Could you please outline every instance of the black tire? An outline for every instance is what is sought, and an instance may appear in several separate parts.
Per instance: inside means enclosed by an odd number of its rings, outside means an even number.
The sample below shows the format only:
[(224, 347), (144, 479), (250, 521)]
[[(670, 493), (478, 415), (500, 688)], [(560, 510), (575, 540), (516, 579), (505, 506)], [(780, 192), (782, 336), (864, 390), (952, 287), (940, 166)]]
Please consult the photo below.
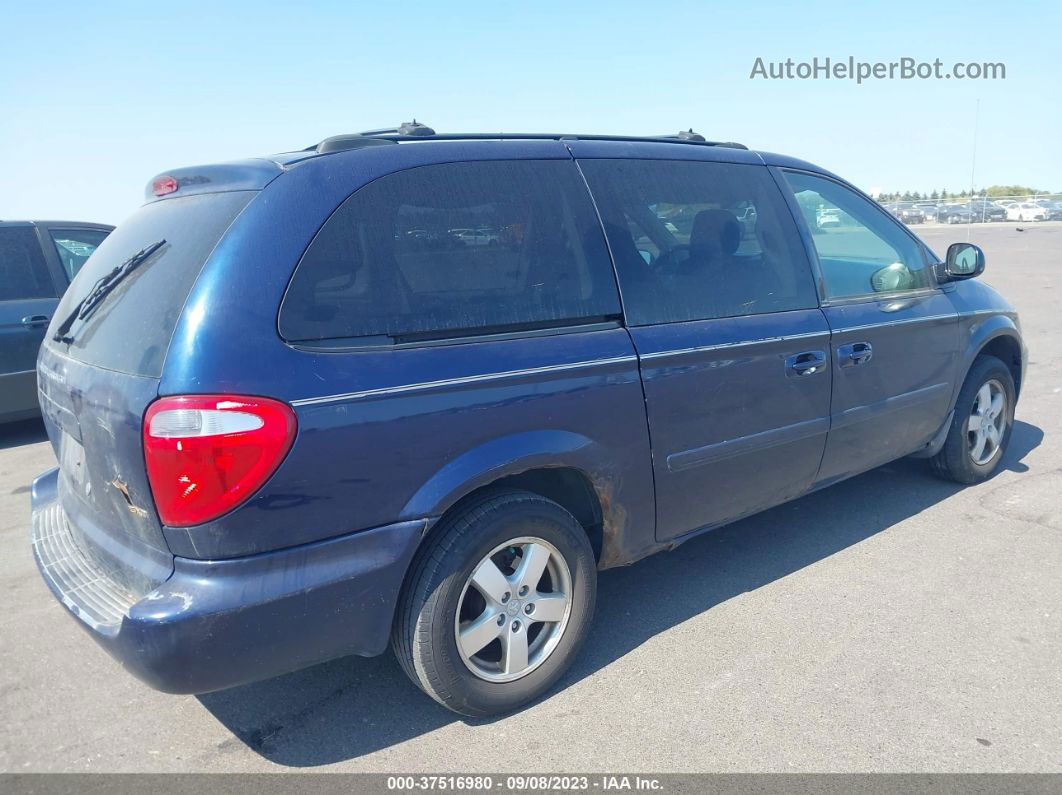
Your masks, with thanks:
[[(930, 461), (937, 474), (943, 478), (962, 484), (973, 484), (986, 480), (997, 470), (1005, 455), (1012, 431), (1016, 393), (1013, 377), (1008, 367), (998, 358), (988, 355), (981, 355), (975, 360), (968, 373), (959, 394), (953, 418), (944, 446)], [(972, 456), (971, 442), (967, 426), (979, 390), (991, 380), (1001, 384), (1007, 401), (1003, 412), (1005, 425), (997, 452), (987, 461), (982, 464), (977, 464)]]
[[(392, 634), (392, 647), (401, 665), (412, 681), (443, 706), (465, 716), (482, 717), (509, 712), (541, 696), (557, 682), (576, 656), (589, 630), (596, 596), (596, 560), (585, 531), (569, 512), (550, 500), (528, 492), (497, 489), (475, 498), (443, 521), (415, 557), (401, 595)], [(480, 562), (499, 546), (528, 535), (546, 541), (563, 557), (571, 577), (570, 613), (559, 640), (542, 662), (521, 678), (505, 682), (487, 681), (474, 673), (458, 651), (455, 623), (467, 582)]]

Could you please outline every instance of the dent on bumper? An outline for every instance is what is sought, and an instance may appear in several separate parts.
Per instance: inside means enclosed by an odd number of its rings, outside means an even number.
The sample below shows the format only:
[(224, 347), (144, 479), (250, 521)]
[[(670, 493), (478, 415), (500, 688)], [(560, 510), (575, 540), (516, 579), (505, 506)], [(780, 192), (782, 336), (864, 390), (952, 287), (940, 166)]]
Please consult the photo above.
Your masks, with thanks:
[(175, 558), (173, 575), (156, 589), (127, 607), (113, 625), (87, 620), (94, 592), (67, 589), (50, 563), (37, 552), (38, 516), (55, 509), (55, 488), (45, 480), (52, 472), (35, 481), (32, 497), (35, 526), (35, 556), (44, 579), (54, 593), (78, 619), (78, 623), (129, 671), (156, 689), (174, 693), (202, 693), (259, 680), (346, 655), (376, 656), (386, 648), (399, 588), (427, 522), (408, 521), (285, 550), (229, 560), (205, 561)]

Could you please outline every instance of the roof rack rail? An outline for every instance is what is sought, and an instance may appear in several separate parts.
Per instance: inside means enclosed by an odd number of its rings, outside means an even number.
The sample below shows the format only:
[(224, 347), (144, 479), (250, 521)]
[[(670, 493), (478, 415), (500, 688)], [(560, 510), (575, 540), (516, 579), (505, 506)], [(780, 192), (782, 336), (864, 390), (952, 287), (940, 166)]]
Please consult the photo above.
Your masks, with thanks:
[(323, 140), (319, 143), (308, 147), (302, 151), (324, 153), (381, 145), (391, 145), (396, 143), (388, 139), (364, 135), (359, 133), (332, 136)]
[(394, 143), (390, 136), (407, 137), (427, 137), (435, 135), (435, 131), (426, 125), (419, 123), (414, 118), (412, 122), (404, 122), (399, 127), (365, 131), (358, 133), (337, 135), (329, 137), (314, 145), (307, 147), (304, 151), (314, 151), (321, 153), (345, 150), (377, 145)]
[(672, 135), (648, 136), (634, 136), (591, 134), (547, 133), (437, 133), (432, 127), (414, 121), (405, 123), (396, 128), (390, 128), (364, 131), (360, 133), (334, 136), (306, 149), (305, 151), (330, 152), (413, 139), (445, 141), (472, 140), (575, 140), (676, 143), (712, 146), (740, 149), (748, 149), (745, 145), (735, 142), (709, 141), (691, 129)]

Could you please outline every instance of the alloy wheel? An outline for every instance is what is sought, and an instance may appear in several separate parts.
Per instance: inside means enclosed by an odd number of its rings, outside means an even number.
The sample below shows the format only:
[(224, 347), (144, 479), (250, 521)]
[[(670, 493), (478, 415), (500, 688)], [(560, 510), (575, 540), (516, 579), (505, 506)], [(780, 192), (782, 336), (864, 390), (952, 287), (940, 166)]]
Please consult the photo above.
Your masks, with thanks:
[(571, 611), (572, 579), (568, 564), (553, 545), (538, 537), (520, 537), (499, 545), (479, 562), (464, 585), (455, 619), (455, 637), (459, 654), (468, 669), (479, 678), (492, 682), (509, 682), (527, 675), (541, 665), (556, 648), (567, 626)]
[(1000, 451), (1007, 423), (1006, 406), (1006, 393), (999, 381), (993, 379), (984, 383), (976, 394), (966, 429), (971, 459), (977, 466), (982, 466), (990, 462)]

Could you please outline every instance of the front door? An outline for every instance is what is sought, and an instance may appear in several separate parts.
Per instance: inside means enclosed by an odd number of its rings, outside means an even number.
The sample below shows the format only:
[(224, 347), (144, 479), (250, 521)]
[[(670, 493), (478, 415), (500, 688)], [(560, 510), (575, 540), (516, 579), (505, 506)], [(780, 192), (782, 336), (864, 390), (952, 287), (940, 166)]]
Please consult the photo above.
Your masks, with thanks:
[(827, 434), (830, 395), (829, 328), (819, 308), (811, 269), (783, 195), (763, 165), (690, 161), (585, 159), (579, 161), (598, 203), (620, 281), (626, 319), (639, 357), (649, 422), (657, 500), (657, 539), (665, 540), (745, 515), (802, 493), (811, 485), (820, 462)]
[(825, 293), (823, 309), (832, 331), (831, 357), (834, 367), (831, 429), (817, 483), (825, 485), (910, 453), (925, 445), (944, 423), (957, 374), (958, 326), (955, 308), (937, 286), (922, 245), (882, 208), (843, 184), (820, 175), (788, 170), (785, 175), (808, 227), (820, 267)]

